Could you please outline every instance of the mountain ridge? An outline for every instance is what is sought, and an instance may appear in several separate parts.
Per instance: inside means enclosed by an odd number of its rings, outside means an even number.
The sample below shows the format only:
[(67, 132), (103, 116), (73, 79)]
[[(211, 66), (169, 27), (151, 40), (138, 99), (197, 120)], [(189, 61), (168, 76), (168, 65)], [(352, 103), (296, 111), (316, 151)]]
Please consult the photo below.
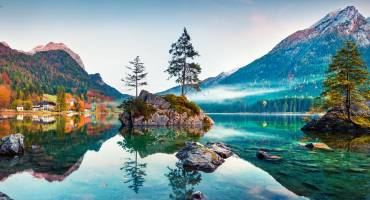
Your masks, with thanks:
[(63, 43), (58, 43), (50, 42), (45, 45), (39, 45), (35, 47), (30, 51), (27, 53), (34, 54), (38, 52), (41, 52), (55, 50), (62, 50), (69, 54), (81, 67), (81, 68), (85, 69), (85, 67), (80, 56)]
[(64, 86), (67, 92), (70, 92), (78, 94), (85, 94), (90, 90), (94, 90), (115, 99), (120, 99), (129, 96), (119, 92), (119, 91), (105, 83), (99, 74), (89, 74), (78, 64), (76, 60), (71, 57), (69, 53), (63, 50), (57, 50), (41, 51), (30, 54), (13, 49), (0, 42), (0, 64), (2, 72), (7, 72), (13, 82), (13, 88), (17, 88), (29, 90), (31, 92), (39, 92), (55, 94), (58, 86)]

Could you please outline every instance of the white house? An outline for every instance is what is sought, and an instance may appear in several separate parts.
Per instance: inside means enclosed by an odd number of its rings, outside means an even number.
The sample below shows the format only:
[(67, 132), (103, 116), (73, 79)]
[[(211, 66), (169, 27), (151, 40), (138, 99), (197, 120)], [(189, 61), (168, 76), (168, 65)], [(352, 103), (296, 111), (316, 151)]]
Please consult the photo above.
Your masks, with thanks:
[(22, 106), (17, 106), (16, 109), (18, 112), (23, 111), (24, 111), (24, 107)]

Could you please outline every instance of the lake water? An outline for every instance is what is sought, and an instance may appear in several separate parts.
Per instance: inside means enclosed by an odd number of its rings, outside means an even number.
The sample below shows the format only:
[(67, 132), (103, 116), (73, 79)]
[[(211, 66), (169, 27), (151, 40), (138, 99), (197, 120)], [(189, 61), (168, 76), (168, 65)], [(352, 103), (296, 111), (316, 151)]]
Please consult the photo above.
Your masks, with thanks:
[[(219, 114), (210, 115), (215, 121), (214, 127), (206, 133), (194, 129), (190, 130), (171, 128), (157, 128), (129, 130), (120, 128), (120, 122), (113, 116), (100, 117), (48, 118), (44, 119), (22, 116), (0, 120), (0, 136), (19, 132), (25, 135), (26, 152), (22, 157), (0, 159), (0, 191), (15, 199), (147, 199), (186, 199), (194, 191), (200, 191), (210, 199), (330, 199), (370, 199), (370, 136), (352, 137), (345, 135), (335, 137), (323, 134), (305, 134), (299, 130), (305, 123), (302, 116), (227, 115)], [(230, 158), (213, 173), (188, 172), (183, 169), (175, 156), (176, 152), (183, 147), (185, 142), (190, 140), (205, 143), (209, 141), (220, 141), (229, 145), (237, 155)], [(258, 148), (283, 157), (282, 162), (270, 162), (257, 159), (255, 155)], [(323, 142), (332, 147), (334, 151), (309, 150), (301, 145), (308, 142)]]

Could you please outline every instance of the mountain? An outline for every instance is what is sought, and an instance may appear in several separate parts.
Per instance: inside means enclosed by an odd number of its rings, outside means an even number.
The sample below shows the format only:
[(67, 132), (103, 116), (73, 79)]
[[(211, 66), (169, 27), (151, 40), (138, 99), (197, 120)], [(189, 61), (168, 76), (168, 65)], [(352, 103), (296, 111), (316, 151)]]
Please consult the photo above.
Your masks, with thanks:
[[(71, 92), (77, 94), (85, 94), (90, 90), (94, 90), (112, 98), (117, 99), (127, 97), (127, 95), (122, 94), (118, 91), (105, 83), (99, 74), (89, 75), (84, 69), (66, 50), (58, 49), (45, 50), (38, 49), (31, 54), (12, 49), (7, 45), (0, 43), (0, 72), (7, 72), (7, 73), (12, 81), (12, 89), (19, 89), (29, 93), (44, 93), (55, 94), (59, 86), (63, 86), (67, 92)], [(69, 49), (64, 45), (55, 45), (62, 48)], [(51, 45), (45, 45), (51, 47)]]
[[(207, 107), (206, 111), (210, 112), (215, 111), (211, 108), (218, 106), (224, 106), (222, 110), (226, 112), (236, 104), (238, 109), (245, 108), (258, 104), (262, 101), (272, 102), (278, 99), (297, 98), (308, 98), (319, 95), (322, 89), (322, 81), (325, 77), (325, 73), (333, 55), (340, 49), (346, 40), (352, 40), (356, 42), (365, 61), (369, 67), (370, 61), (370, 18), (363, 17), (354, 6), (349, 6), (343, 9), (335, 11), (330, 13), (313, 25), (303, 30), (300, 30), (292, 34), (275, 46), (272, 50), (265, 55), (249, 64), (238, 69), (234, 72), (230, 74), (226, 74), (222, 73), (218, 76), (204, 80), (201, 86), (204, 92), (198, 93), (190, 93), (189, 97), (203, 105), (203, 109)], [(176, 87), (162, 93), (172, 92), (177, 92)]]
[(29, 53), (34, 54), (38, 52), (42, 52), (54, 50), (62, 50), (69, 54), (79, 65), (80, 66), (84, 69), (84, 65), (79, 55), (74, 52), (64, 44), (63, 43), (59, 43), (49, 42), (49, 43), (45, 45), (41, 45), (37, 46), (30, 51)]

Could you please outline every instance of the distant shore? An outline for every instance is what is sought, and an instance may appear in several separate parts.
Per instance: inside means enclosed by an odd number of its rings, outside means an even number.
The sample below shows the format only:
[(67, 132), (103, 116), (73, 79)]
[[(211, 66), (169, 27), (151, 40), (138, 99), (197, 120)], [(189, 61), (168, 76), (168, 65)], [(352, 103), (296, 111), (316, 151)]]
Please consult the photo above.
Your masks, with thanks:
[[(23, 111), (7, 110), (0, 110), (0, 115), (61, 115), (68, 114), (68, 112), (66, 111), (60, 112), (44, 111)], [(72, 113), (76, 113), (78, 112), (74, 112)]]
[(320, 116), (324, 114), (322, 113), (312, 113), (294, 112), (267, 112), (261, 113), (243, 112), (234, 112), (232, 113), (207, 113), (205, 114), (214, 115), (253, 115), (270, 116), (305, 116)]

